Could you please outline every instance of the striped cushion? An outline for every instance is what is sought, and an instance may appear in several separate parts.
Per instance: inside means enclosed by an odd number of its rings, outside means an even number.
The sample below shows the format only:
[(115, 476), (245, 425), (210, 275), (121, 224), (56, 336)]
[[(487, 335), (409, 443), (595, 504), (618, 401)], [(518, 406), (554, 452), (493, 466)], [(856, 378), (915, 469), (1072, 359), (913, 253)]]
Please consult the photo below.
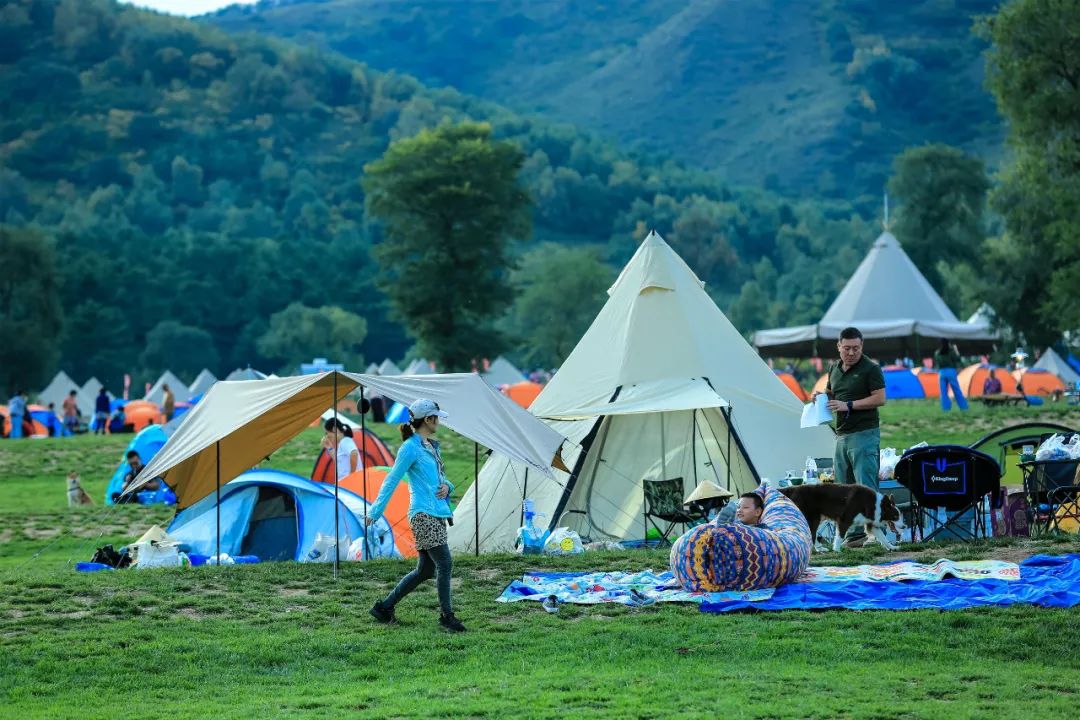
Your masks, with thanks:
[(811, 538), (808, 525), (803, 515), (789, 499), (774, 489), (759, 488), (758, 492), (764, 492), (765, 507), (761, 520), (766, 528), (737, 524), (720, 524), (710, 523), (692, 528), (675, 542), (671, 550), (670, 563), (673, 574), (686, 590), (711, 592), (773, 588), (796, 579), (808, 566), (811, 549)]

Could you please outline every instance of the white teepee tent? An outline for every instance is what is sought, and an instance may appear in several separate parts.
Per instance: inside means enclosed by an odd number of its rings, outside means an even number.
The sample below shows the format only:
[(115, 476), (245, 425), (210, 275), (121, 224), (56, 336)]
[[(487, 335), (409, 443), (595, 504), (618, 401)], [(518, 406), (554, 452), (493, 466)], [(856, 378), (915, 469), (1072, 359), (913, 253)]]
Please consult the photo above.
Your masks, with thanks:
[(640, 539), (645, 535), (643, 481), (682, 478), (684, 497), (705, 479), (737, 492), (752, 489), (762, 477), (777, 478), (803, 467), (807, 456), (832, 457), (836, 440), (828, 427), (799, 430), (801, 405), (716, 306), (692, 271), (658, 234), (651, 233), (609, 291), (609, 299), (565, 363), (529, 409), (571, 442), (562, 453), (572, 473), (556, 473), (555, 479), (543, 478), (504, 458), (493, 455), (459, 505), (449, 539), (456, 549), (474, 549), (476, 509), (479, 505), (480, 548), (489, 552), (513, 547), (524, 497), (531, 498), (550, 526), (569, 526), (588, 539)]
[(399, 367), (388, 358), (386, 358), (378, 368), (378, 374), (385, 376), (395, 376), (403, 374)]
[(1041, 355), (1038, 361), (1033, 365), (1033, 369), (1038, 369), (1045, 370), (1055, 375), (1059, 378), (1067, 385), (1080, 383), (1080, 375), (1057, 353), (1051, 348), (1047, 348), (1045, 352)]
[(216, 381), (217, 383), (217, 378), (208, 369), (204, 368), (189, 387), (188, 389), (191, 397), (205, 394)]
[(483, 378), (491, 384), (496, 387), (515, 384), (524, 381), (526, 378), (524, 373), (502, 356), (498, 356), (491, 364), (488, 370), (482, 374)]
[(190, 399), (191, 395), (187, 384), (169, 370), (166, 370), (159, 378), (146, 395), (144, 399), (148, 400), (156, 404), (161, 405), (164, 399), (164, 392), (163, 385), (168, 384), (176, 402), (186, 402)]
[(72, 390), (76, 391), (76, 403), (80, 412), (84, 417), (92, 413), (94, 408), (94, 396), (85, 394), (81, 388), (63, 371), (59, 371), (46, 388), (38, 393), (38, 397), (41, 404), (46, 405), (53, 403), (57, 414), (62, 413), (62, 404)]

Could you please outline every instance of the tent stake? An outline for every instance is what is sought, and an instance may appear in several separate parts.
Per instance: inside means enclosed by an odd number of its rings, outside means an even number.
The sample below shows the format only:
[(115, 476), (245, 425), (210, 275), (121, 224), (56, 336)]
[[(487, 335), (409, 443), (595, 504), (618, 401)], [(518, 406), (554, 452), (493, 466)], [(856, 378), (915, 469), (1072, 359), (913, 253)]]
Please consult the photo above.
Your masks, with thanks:
[(220, 441), (215, 442), (216, 462), (216, 549), (217, 563), (220, 568), (221, 564), (220, 529), (220, 510), (221, 496), (220, 492), (221, 488), (220, 465)]
[(479, 557), (479, 530), (480, 526), (479, 509), (478, 465), (479, 452), (478, 451), (478, 444), (474, 442), (474, 505), (475, 527), (475, 556)]
[(362, 451), (361, 455), (362, 469), (362, 482), (365, 505), (365, 514), (363, 532), (364, 530), (365, 540), (363, 544), (362, 559), (368, 559), (369, 551), (367, 539), (367, 529), (366, 520), (368, 512), (370, 508), (370, 500), (368, 495), (367, 478), (366, 430), (366, 413), (364, 413), (365, 395), (365, 388), (361, 384), (360, 389), (361, 432), (362, 438)]
[(333, 577), (337, 581), (339, 570), (340, 542), (339, 519), (339, 479), (340, 475), (337, 465), (339, 461), (338, 444), (338, 428), (339, 424), (338, 415), (338, 372), (333, 370), (333, 409), (334, 431), (334, 451), (335, 491), (335, 528), (335, 553), (333, 561)]

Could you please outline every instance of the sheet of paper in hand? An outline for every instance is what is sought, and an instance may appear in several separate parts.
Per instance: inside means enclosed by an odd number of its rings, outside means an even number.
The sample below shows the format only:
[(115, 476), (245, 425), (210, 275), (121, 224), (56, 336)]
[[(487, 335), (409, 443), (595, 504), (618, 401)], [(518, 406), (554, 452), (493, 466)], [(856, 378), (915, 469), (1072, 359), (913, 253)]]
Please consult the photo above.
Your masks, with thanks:
[(827, 405), (829, 398), (824, 394), (819, 394), (815, 401), (805, 405), (802, 412), (801, 421), (801, 428), (815, 427), (833, 421), (833, 416)]

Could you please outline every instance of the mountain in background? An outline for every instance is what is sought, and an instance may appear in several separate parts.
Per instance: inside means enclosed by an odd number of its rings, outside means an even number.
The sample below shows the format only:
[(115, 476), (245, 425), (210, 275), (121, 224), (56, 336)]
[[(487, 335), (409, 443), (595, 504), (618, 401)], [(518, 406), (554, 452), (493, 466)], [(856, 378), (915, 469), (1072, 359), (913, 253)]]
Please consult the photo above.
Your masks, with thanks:
[(896, 4), (872, 0), (642, 0), (638, 2), (577, 3), (570, 0), (473, 2), (399, 2), (395, 0), (263, 0), (255, 6), (235, 6), (203, 19), (225, 29), (271, 34), (338, 51), (377, 69), (410, 74), (430, 85), (447, 86), (524, 111), (594, 130), (632, 147), (655, 151), (716, 172), (723, 180), (765, 186), (804, 196), (849, 197), (880, 193), (894, 156), (909, 146), (942, 141), (997, 163), (1004, 129), (983, 83), (983, 42), (971, 32), (975, 17), (993, 12), (998, 0), (905, 0)]

